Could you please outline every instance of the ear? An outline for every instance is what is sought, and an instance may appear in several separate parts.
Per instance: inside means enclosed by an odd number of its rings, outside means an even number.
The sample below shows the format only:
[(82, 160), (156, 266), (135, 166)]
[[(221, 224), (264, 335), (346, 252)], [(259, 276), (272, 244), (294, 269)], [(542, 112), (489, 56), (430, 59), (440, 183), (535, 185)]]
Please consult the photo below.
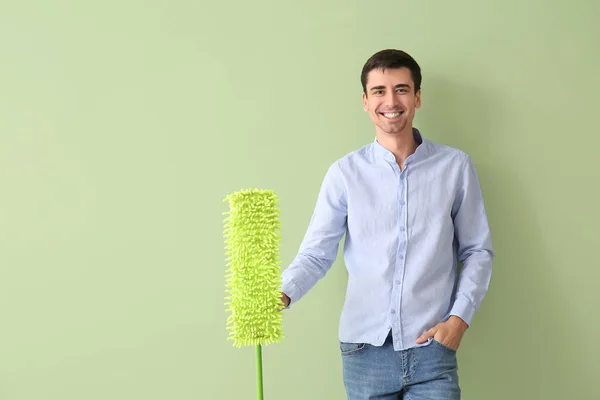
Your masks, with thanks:
[(421, 89), (419, 89), (415, 96), (415, 108), (417, 108), (417, 109), (421, 107)]
[(363, 92), (362, 96), (363, 104), (363, 109), (366, 113), (368, 110), (368, 102), (367, 95)]

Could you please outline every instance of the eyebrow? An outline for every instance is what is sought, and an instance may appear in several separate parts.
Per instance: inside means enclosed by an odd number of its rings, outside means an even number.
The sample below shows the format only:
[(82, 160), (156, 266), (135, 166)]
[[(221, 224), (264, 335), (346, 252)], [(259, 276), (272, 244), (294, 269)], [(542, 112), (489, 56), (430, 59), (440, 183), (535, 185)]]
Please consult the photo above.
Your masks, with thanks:
[[(394, 87), (395, 89), (402, 88), (409, 88), (410, 90), (410, 85), (406, 84), (399, 84)], [(386, 89), (385, 88), (385, 86), (376, 86), (371, 88), (370, 87), (369, 91), (378, 90)]]

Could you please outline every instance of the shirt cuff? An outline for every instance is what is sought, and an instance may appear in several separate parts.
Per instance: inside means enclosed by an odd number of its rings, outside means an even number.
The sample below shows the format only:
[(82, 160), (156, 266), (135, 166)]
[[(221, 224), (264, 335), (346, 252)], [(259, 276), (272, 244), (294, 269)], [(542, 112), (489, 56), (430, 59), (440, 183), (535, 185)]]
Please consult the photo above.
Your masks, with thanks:
[(287, 309), (294, 303), (296, 302), (299, 297), (300, 291), (299, 287), (298, 286), (293, 280), (289, 279), (283, 281), (282, 290), (283, 293), (287, 295), (290, 300), (289, 305), (285, 308)]
[(475, 308), (469, 301), (462, 298), (457, 298), (455, 301), (453, 306), (448, 316), (454, 315), (459, 317), (463, 320), (470, 326), (474, 315), (476, 310)]

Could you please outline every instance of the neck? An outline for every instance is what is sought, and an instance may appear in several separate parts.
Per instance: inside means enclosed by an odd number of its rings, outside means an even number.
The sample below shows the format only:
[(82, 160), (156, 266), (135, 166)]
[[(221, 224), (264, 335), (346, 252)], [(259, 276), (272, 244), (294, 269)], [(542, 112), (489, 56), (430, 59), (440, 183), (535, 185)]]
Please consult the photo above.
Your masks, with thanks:
[(380, 145), (394, 154), (396, 160), (402, 171), (404, 168), (404, 163), (407, 157), (414, 153), (419, 145), (415, 140), (411, 128), (410, 130), (406, 130), (398, 134), (392, 135), (382, 132), (377, 131), (377, 140)]

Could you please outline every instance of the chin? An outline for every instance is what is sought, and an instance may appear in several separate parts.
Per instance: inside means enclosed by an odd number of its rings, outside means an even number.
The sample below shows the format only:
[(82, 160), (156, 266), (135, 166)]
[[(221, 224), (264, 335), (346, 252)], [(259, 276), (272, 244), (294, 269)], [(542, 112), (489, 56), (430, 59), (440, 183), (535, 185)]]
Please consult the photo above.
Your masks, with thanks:
[(401, 135), (405, 128), (404, 124), (403, 126), (399, 127), (392, 127), (382, 128), (381, 130), (387, 134), (390, 135), (396, 136)]

